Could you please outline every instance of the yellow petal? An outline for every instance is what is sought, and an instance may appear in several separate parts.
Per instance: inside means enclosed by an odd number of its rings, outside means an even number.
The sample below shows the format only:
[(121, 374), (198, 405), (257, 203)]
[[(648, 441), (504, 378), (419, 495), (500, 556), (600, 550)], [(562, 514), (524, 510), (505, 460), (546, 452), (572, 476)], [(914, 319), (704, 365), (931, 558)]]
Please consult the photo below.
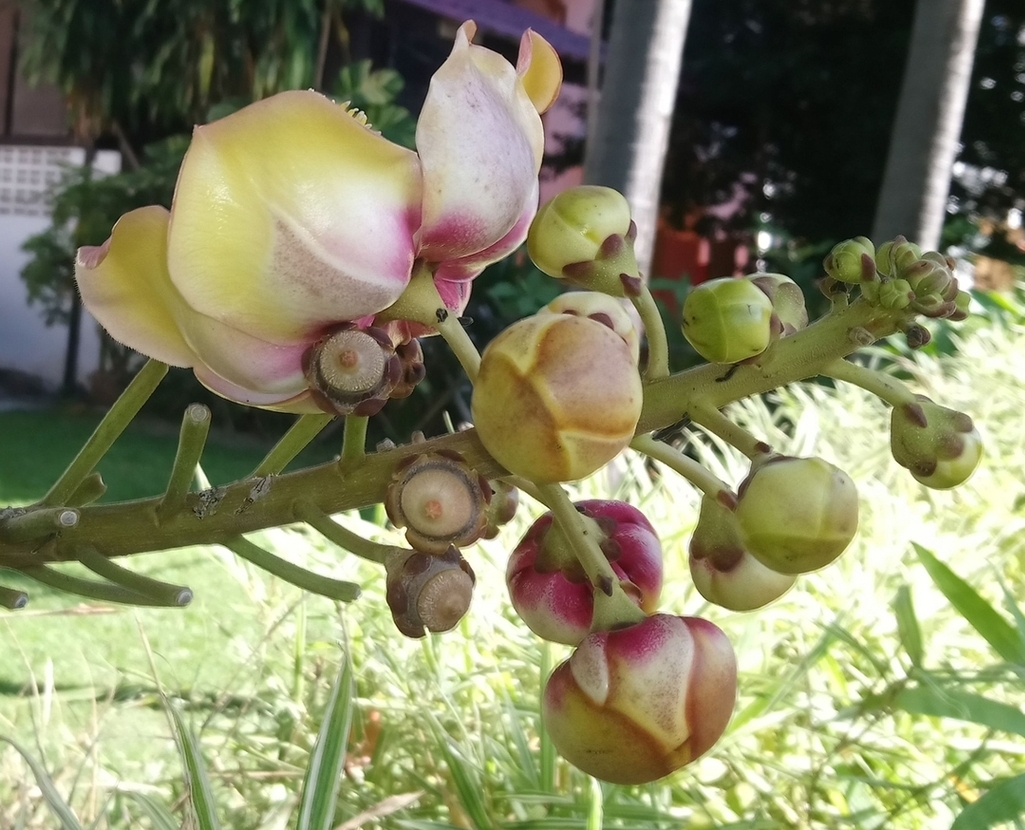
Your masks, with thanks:
[(102, 246), (81, 248), (76, 258), (75, 277), (85, 306), (114, 339), (150, 357), (174, 366), (191, 367), (199, 360), (180, 332), (174, 313), (183, 302), (171, 283), (166, 264), (168, 211), (158, 205), (135, 210), (121, 217), (114, 227), (110, 237)]
[(434, 76), (418, 122), (416, 139), (424, 174), (423, 226), (421, 230), (421, 256), (436, 263), (471, 256), (490, 247), (507, 235), (527, 211), (536, 211), (536, 202), (528, 204), (535, 188), (543, 150), (543, 131), (540, 118), (515, 68), (499, 54), (469, 42), (476, 27), (468, 21), (459, 30), (450, 56)]
[(558, 97), (563, 78), (561, 62), (554, 48), (540, 35), (529, 28), (522, 36), (517, 64), (517, 73), (528, 96), (538, 112), (543, 113), (549, 109)]
[(408, 281), (420, 222), (421, 180), (417, 156), (367, 129), (330, 100), (313, 91), (291, 91), (255, 103), (223, 119), (197, 129), (179, 176), (172, 213), (168, 257), (171, 278), (190, 306), (207, 316), (261, 339), (288, 343), (333, 323), (376, 313), (394, 301)]

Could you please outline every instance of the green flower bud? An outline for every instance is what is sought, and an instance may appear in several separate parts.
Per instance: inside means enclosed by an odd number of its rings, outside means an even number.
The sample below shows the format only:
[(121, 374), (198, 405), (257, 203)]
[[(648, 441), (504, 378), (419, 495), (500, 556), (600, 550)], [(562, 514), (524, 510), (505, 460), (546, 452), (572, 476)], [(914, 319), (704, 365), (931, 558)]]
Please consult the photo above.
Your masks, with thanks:
[(733, 611), (750, 611), (764, 606), (786, 593), (795, 584), (796, 576), (774, 572), (761, 563), (744, 548), (739, 525), (733, 510), (714, 499), (705, 496), (702, 500), (698, 522), (690, 542), (689, 551), (689, 566), (695, 586), (700, 594), (710, 602)]
[(590, 475), (617, 455), (632, 439), (640, 414), (643, 397), (635, 353), (628, 342), (611, 326), (599, 319), (563, 313), (541, 313), (517, 322), (498, 335), (484, 351), (470, 404), (479, 438), (491, 455), (509, 471), (540, 483), (575, 480)]
[(953, 300), (955, 307), (954, 311), (946, 318), (954, 321), (959, 321), (967, 318), (971, 301), (971, 293), (959, 289)]
[(875, 270), (872, 263), (875, 252), (873, 243), (865, 237), (858, 237), (837, 243), (823, 262), (827, 275), (840, 282), (857, 284), (874, 280)]
[(894, 407), (891, 414), (891, 451), (897, 463), (908, 469), (916, 480), (932, 489), (949, 489), (964, 483), (973, 473), (981, 460), (982, 450), (981, 438), (970, 417), (964, 413), (939, 406), (926, 397), (918, 395), (916, 402)]
[(909, 242), (904, 236), (898, 236), (894, 240), (884, 243), (875, 254), (876, 267), (881, 274), (893, 277), (922, 257), (922, 252), (919, 246)]
[(757, 465), (741, 485), (736, 514), (745, 548), (769, 569), (784, 574), (799, 574), (819, 569), (833, 562), (847, 547), (855, 535), (858, 524), (858, 498), (854, 483), (844, 472), (820, 458), (797, 458), (777, 456)]
[(611, 237), (627, 237), (631, 228), (630, 208), (624, 196), (612, 188), (596, 186), (577, 186), (559, 193), (539, 209), (528, 231), (527, 247), (530, 257), (540, 270), (552, 277), (565, 278), (564, 268), (569, 265), (591, 262), (599, 257), (606, 242)]
[(803, 294), (797, 283), (785, 275), (772, 273), (756, 273), (745, 277), (760, 288), (769, 298), (772, 304), (774, 314), (779, 320), (782, 336), (787, 336), (806, 327), (808, 323), (808, 314)]
[(771, 341), (773, 308), (772, 303), (765, 293), (749, 280), (727, 277), (707, 281), (697, 286), (687, 295), (682, 312), (684, 336), (702, 357), (713, 363), (734, 363), (756, 356), (765, 350)]
[(894, 310), (901, 310), (907, 307), (915, 297), (910, 284), (904, 279), (894, 279), (879, 283), (876, 301), (880, 307)]

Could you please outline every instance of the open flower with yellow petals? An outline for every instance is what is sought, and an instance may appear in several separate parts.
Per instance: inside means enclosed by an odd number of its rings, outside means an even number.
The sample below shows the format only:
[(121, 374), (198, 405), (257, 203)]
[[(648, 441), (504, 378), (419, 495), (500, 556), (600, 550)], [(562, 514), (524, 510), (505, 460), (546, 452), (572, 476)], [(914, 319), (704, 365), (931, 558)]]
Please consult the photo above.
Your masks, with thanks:
[(443, 302), (458, 313), (465, 305), (473, 276), (520, 245), (537, 207), (543, 132), (540, 115), (555, 99), (561, 83), (561, 65), (550, 45), (532, 30), (523, 35), (516, 67), (491, 50), (472, 44), (475, 23), (461, 25), (451, 54), (434, 76), (417, 125), (415, 153), (388, 141), (334, 102), (314, 91), (285, 91), (197, 129), (179, 174), (171, 211), (153, 205), (123, 215), (104, 244), (79, 250), (75, 275), (85, 305), (114, 338), (157, 360), (193, 369), (198, 379), (215, 393), (239, 402), (283, 411), (310, 412), (319, 408), (308, 382), (309, 350), (338, 328), (364, 327), (399, 298), (418, 264), (430, 269)]

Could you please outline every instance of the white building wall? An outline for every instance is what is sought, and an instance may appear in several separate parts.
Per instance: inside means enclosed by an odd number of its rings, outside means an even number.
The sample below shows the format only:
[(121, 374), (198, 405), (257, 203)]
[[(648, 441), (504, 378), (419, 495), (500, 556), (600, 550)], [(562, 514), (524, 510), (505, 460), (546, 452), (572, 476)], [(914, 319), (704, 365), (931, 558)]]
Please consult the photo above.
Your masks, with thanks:
[[(85, 150), (79, 147), (15, 146), (0, 146), (0, 368), (17, 370), (41, 379), (48, 388), (56, 390), (62, 382), (68, 334), (65, 325), (45, 326), (40, 307), (28, 305), (26, 288), (20, 277), (20, 271), (30, 256), (20, 248), (27, 238), (44, 230), (50, 222), (46, 193), (60, 179), (63, 166), (84, 164)], [(87, 312), (83, 312), (80, 334), (77, 379), (83, 383), (98, 368), (100, 341), (96, 322)], [(100, 173), (114, 173), (120, 170), (120, 154), (112, 151), (98, 151), (93, 166)]]

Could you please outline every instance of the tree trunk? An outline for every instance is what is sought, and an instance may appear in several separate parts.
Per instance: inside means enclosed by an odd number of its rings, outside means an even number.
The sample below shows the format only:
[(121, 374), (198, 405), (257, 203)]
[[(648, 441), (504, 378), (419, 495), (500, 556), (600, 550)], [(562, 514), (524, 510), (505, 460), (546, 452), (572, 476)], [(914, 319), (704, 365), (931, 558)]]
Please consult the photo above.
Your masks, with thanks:
[(588, 136), (584, 178), (586, 182), (612, 187), (624, 192), (639, 230), (635, 248), (642, 275), (647, 275), (650, 267), (657, 221), (662, 174), (691, 4), (691, 0), (615, 0), (603, 87), (593, 134)]
[(952, 169), (958, 150), (958, 144), (970, 82), (972, 65), (985, 0), (918, 0), (909, 49), (872, 236), (878, 243), (901, 233), (927, 250), (938, 248), (944, 219)]

